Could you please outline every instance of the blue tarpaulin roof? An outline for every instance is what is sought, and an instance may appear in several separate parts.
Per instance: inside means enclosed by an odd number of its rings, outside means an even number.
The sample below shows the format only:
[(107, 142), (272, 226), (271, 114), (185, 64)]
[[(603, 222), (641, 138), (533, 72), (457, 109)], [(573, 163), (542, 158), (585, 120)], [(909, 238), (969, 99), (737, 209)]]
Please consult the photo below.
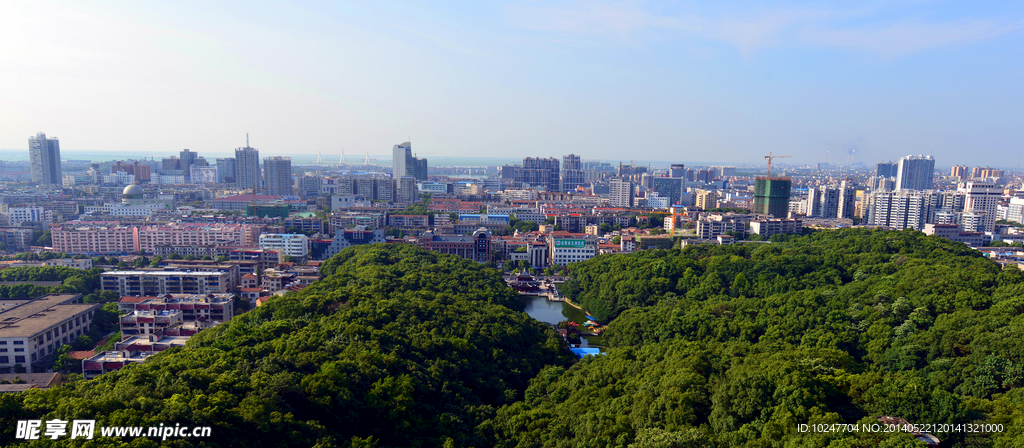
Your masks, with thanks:
[(583, 347), (581, 348), (570, 348), (570, 350), (580, 358), (582, 358), (588, 355), (601, 355), (600, 349), (591, 347)]

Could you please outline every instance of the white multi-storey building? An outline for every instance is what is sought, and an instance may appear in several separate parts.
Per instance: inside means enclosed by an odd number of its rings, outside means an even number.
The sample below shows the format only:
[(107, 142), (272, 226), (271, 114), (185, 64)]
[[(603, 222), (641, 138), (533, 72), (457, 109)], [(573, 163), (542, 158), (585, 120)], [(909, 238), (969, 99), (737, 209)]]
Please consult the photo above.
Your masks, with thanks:
[(107, 175), (101, 175), (103, 184), (130, 185), (135, 184), (135, 178), (134, 174), (129, 174), (124, 171), (117, 171), (116, 173)]
[(1013, 222), (1024, 223), (1024, 198), (1011, 198), (1006, 212), (1006, 219)]
[(573, 262), (584, 261), (594, 257), (597, 253), (596, 246), (584, 238), (565, 237), (552, 235), (549, 239), (549, 264), (555, 266), (565, 266)]
[(226, 272), (153, 271), (111, 271), (101, 274), (101, 286), (103, 291), (114, 291), (123, 296), (159, 296), (167, 294), (216, 294), (229, 293), (231, 286), (230, 274)]
[(993, 232), (995, 228), (997, 206), (1002, 194), (1002, 189), (996, 188), (995, 184), (988, 182), (968, 182), (959, 184), (958, 191), (965, 193), (964, 208), (964, 218), (971, 214), (970, 226), (964, 224), (968, 219), (961, 219), (962, 229), (969, 232)]
[(61, 184), (61, 159), (59, 145), (59, 140), (56, 138), (47, 138), (45, 134), (41, 132), (34, 137), (29, 137), (29, 144), (32, 182), (43, 184)]
[(612, 179), (609, 184), (609, 206), (614, 207), (624, 207), (628, 208), (633, 206), (633, 183), (628, 181), (619, 179)]
[(52, 211), (46, 210), (42, 207), (36, 206), (31, 206), (27, 207), (9, 207), (8, 210), (9, 221), (11, 226), (20, 226), (25, 222), (32, 222), (39, 221), (49, 223), (53, 223), (54, 219)]
[(298, 258), (305, 258), (308, 254), (308, 236), (301, 234), (262, 234), (259, 238), (259, 245), (261, 249), (275, 251), (282, 255), (286, 255)]

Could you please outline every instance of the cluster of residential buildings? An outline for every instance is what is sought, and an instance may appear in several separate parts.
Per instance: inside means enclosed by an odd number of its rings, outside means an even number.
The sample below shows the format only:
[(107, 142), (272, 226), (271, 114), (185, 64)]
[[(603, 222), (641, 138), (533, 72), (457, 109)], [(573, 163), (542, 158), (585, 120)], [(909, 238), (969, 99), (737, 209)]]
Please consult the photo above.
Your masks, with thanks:
[[(1001, 169), (955, 166), (947, 176), (937, 174), (932, 156), (909, 156), (877, 165), (871, 173), (821, 164), (815, 169), (786, 166), (764, 176), (753, 170), (744, 173), (731, 166), (643, 165), (590, 161), (573, 154), (557, 157), (524, 157), (521, 164), (480, 168), (432, 167), (415, 155), (408, 141), (393, 146), (391, 165), (347, 163), (298, 167), (287, 157), (263, 157), (249, 144), (234, 150), (234, 156), (209, 160), (188, 148), (169, 158), (96, 162), (70, 161), (62, 168), (58, 140), (41, 134), (29, 139), (31, 185), (9, 184), (0, 203), (0, 241), (8, 251), (32, 251), (37, 231), (49, 231), (51, 250), (72, 254), (101, 255), (136, 254), (237, 259), (247, 251), (274, 253), (275, 261), (323, 260), (352, 245), (380, 242), (403, 242), (480, 261), (512, 260), (511, 255), (494, 248), (515, 220), (542, 224), (542, 236), (556, 231), (607, 239), (626, 227), (650, 228), (651, 217), (662, 222), (658, 230), (699, 241), (727, 242), (757, 235), (800, 232), (803, 227), (841, 227), (858, 225), (897, 229), (915, 229), (975, 245), (1014, 240), (1016, 229), (995, 224), (1000, 220), (1020, 222), (1024, 217), (1024, 195)], [(528, 257), (552, 266), (601, 250), (588, 246), (562, 256), (532, 251)], [(428, 192), (432, 196), (424, 211), (408, 212)], [(555, 238), (547, 235), (535, 243), (551, 248)]]
[[(234, 156), (208, 160), (188, 148), (171, 157), (104, 162), (62, 160), (58, 140), (40, 133), (29, 139), (29, 164), (0, 166), (0, 250), (10, 253), (49, 250), (73, 255), (112, 256), (129, 261), (138, 256), (163, 257), (152, 264), (109, 270), (100, 275), (100, 289), (119, 294), (121, 339), (111, 351), (80, 356), (87, 379), (145, 359), (165, 349), (181, 346), (198, 331), (232, 319), (236, 297), (258, 305), (277, 294), (298, 290), (318, 280), (319, 263), (351, 246), (380, 243), (408, 244), (482, 263), (558, 268), (599, 255), (702, 244), (727, 244), (801, 232), (806, 228), (865, 227), (918, 230), (980, 248), (994, 241), (1024, 242), (1024, 233), (1013, 224), (1024, 224), (1024, 186), (1000, 168), (955, 166), (946, 174), (937, 172), (932, 156), (908, 156), (873, 167), (776, 167), (775, 173), (729, 166), (646, 166), (585, 160), (574, 154), (556, 157), (524, 157), (521, 164), (486, 167), (432, 167), (416, 156), (409, 141), (393, 146), (391, 164), (347, 163), (294, 166), (290, 157), (263, 157), (248, 144), (234, 150)], [(79, 296), (55, 294), (32, 300), (0, 300), (0, 373), (45, 371), (56, 349), (88, 331), (98, 305), (82, 304)], [(34, 262), (6, 261), (3, 266), (50, 265), (91, 269), (93, 259), (79, 257)], [(981, 249), (999, 262), (1024, 266), (1019, 251)]]
[(88, 380), (130, 364), (144, 362), (147, 358), (167, 349), (184, 346), (190, 338), (200, 331), (230, 320), (235, 315), (233, 294), (205, 294), (187, 293), (183, 294), (164, 294), (153, 296), (123, 296), (118, 303), (120, 335), (121, 340), (114, 345), (114, 350), (86, 354), (81, 360), (83, 376)]

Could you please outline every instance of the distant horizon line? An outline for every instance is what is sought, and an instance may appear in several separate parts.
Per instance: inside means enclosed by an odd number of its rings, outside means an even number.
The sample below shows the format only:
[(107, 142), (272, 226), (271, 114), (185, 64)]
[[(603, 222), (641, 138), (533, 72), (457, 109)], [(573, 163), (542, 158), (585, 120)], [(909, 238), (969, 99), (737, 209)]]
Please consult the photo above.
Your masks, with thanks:
[[(761, 164), (741, 164), (726, 162), (710, 162), (706, 161), (688, 162), (656, 160), (632, 160), (636, 166), (655, 165), (668, 165), (676, 163), (681, 163), (687, 166), (729, 166), (747, 168), (758, 168)], [(490, 166), (508, 163), (521, 163), (522, 158), (468, 156), (425, 156), (424, 158), (437, 160), (456, 159), (502, 162), (503, 163), (485, 163), (473, 165), (466, 165), (444, 164), (431, 166)], [(82, 160), (70, 158), (65, 154), (98, 154), (102, 156), (117, 155), (129, 155), (133, 157), (122, 157), (140, 160), (148, 159), (159, 154), (153, 154), (140, 157), (137, 151), (123, 150), (94, 151), (89, 150), (62, 150), (62, 159), (69, 160)], [(265, 153), (266, 158), (276, 156), (298, 158), (302, 160), (301, 166), (308, 166), (315, 165), (317, 156), (323, 158), (321, 154), (299, 154), (293, 153), (283, 154)], [(322, 160), (320, 164), (330, 166), (342, 163), (352, 165), (362, 164), (365, 156), (354, 155), (346, 155), (344, 162), (333, 160)], [(372, 162), (393, 161), (391, 154), (368, 154)], [(614, 165), (620, 162), (627, 165), (623, 160), (604, 159), (596, 158), (590, 159), (581, 157), (581, 161), (595, 161)], [(1011, 166), (975, 165), (986, 166), (1010, 172), (1016, 172), (1019, 167)], [(811, 166), (826, 162), (804, 163), (800, 164), (781, 162), (778, 166)], [(892, 160), (887, 160), (865, 164), (864, 168), (869, 169), (879, 163), (895, 163), (898, 159)], [(22, 152), (27, 153), (28, 149), (0, 149), (0, 153), (7, 152), (15, 153)], [(948, 166), (936, 166), (939, 170), (949, 169), (963, 164), (952, 164)], [(28, 153), (24, 159), (11, 159), (7, 162), (29, 162)], [(224, 153), (210, 153), (215, 156), (222, 155), (231, 155), (231, 151)], [(852, 166), (828, 163), (836, 167), (843, 168)], [(168, 158), (176, 154), (170, 154), (156, 159)], [(306, 164), (305, 160), (314, 160)], [(550, 156), (559, 159), (562, 157)]]

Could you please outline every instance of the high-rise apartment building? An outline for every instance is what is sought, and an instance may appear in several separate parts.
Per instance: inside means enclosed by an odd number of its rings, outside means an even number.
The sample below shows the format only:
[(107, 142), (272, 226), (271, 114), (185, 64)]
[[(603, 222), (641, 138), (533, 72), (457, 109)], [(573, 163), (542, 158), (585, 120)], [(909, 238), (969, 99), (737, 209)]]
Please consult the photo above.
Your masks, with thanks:
[(855, 210), (856, 191), (847, 181), (843, 181), (840, 186), (820, 186), (816, 188), (811, 188), (808, 190), (807, 207), (806, 215), (810, 217), (831, 218), (853, 218)]
[(413, 155), (410, 142), (404, 142), (393, 146), (393, 163), (392, 178), (398, 179), (404, 176), (408, 176), (420, 181), (426, 181), (428, 178), (428, 167), (426, 158), (417, 158)]
[(507, 164), (500, 167), (500, 178), (503, 180), (514, 180), (515, 176), (515, 172), (519, 167), (515, 165), (507, 165)]
[(58, 138), (47, 138), (45, 134), (41, 132), (34, 137), (29, 138), (30, 161), (31, 167), (31, 178), (32, 182), (43, 184), (62, 184), (61, 159)]
[(180, 169), (185, 173), (183, 174), (191, 179), (191, 168), (195, 163), (198, 157), (198, 154), (187, 149), (183, 149), (180, 153)]
[(808, 189), (807, 207), (807, 211), (806, 215), (810, 217), (831, 218), (836, 218), (838, 215), (839, 202), (841, 194), (838, 188), (826, 186), (818, 186), (820, 187)]
[(563, 156), (562, 167), (562, 173), (561, 186), (564, 191), (572, 191), (585, 183), (580, 156), (568, 153), (568, 155)]
[(633, 206), (633, 183), (626, 180), (618, 179), (612, 179), (609, 184), (609, 206), (614, 207), (624, 207), (628, 208)]
[(981, 166), (973, 168), (971, 175), (971, 178), (975, 179), (996, 178), (1003, 177), (1003, 170), (996, 169), (989, 167), (979, 167)]
[(866, 198), (867, 204), (867, 211), (866, 224), (870, 225), (885, 226), (898, 230), (910, 229), (923, 230), (925, 224), (932, 220), (938, 204), (938, 193), (932, 191), (906, 190), (898, 191), (878, 191), (871, 194)]
[(934, 167), (935, 162), (933, 157), (929, 155), (927, 156), (909, 156), (900, 158), (898, 163), (896, 185), (896, 190), (929, 190), (933, 187)]
[(236, 158), (216, 158), (217, 174), (217, 183), (234, 183), (236, 178)]
[(898, 172), (898, 164), (889, 162), (881, 162), (876, 165), (876, 177), (896, 177)]
[(141, 183), (148, 183), (151, 179), (151, 167), (147, 165), (141, 164), (137, 161), (130, 164), (120, 161), (118, 161), (111, 165), (111, 174), (115, 174), (119, 171), (123, 171), (130, 175), (134, 175), (135, 180)]
[(694, 181), (699, 182), (707, 183), (711, 183), (714, 179), (715, 171), (710, 169), (700, 169), (695, 171), (694, 176)]
[(274, 195), (292, 195), (292, 189), (291, 157), (284, 157), (277, 156), (264, 159), (264, 175), (265, 173), (264, 186), (265, 194)]
[(853, 219), (855, 217), (856, 209), (856, 187), (855, 189), (849, 181), (842, 181), (840, 185), (840, 193), (837, 214), (837, 218)]
[(717, 191), (713, 190), (696, 190), (696, 198), (695, 205), (704, 210), (712, 209), (717, 207), (717, 202), (719, 201), (720, 197)]
[(713, 172), (712, 177), (715, 178), (723, 179), (731, 177), (735, 177), (736, 169), (732, 166), (715, 166), (711, 168)]
[(762, 176), (755, 178), (755, 187), (753, 209), (753, 213), (770, 215), (776, 218), (788, 218), (791, 187), (791, 180), (783, 177), (775, 177), (769, 178)]
[(411, 142), (404, 142), (404, 143), (393, 145), (393, 164), (392, 177), (397, 178), (413, 175), (414, 168), (412, 160)]
[(258, 149), (246, 146), (235, 150), (235, 183), (238, 188), (259, 190), (260, 184), (259, 153)]
[(951, 176), (960, 180), (967, 180), (968, 176), (968, 166), (953, 166), (951, 170)]
[(176, 156), (172, 156), (168, 158), (163, 158), (161, 161), (161, 170), (166, 171), (173, 171), (181, 169), (181, 163), (180, 159)]
[(863, 198), (865, 214), (865, 224), (891, 227), (898, 230), (908, 229), (923, 230), (925, 224), (958, 224), (964, 217), (965, 192), (961, 191), (948, 191), (938, 192), (931, 190), (901, 190), (899, 191), (874, 191)]
[(671, 164), (669, 171), (669, 177), (676, 178), (685, 178), (686, 174), (685, 164)]
[(418, 192), (414, 178), (406, 176), (395, 179), (396, 186), (395, 186), (397, 201), (404, 204), (413, 204), (418, 198)]
[(538, 158), (528, 157), (523, 159), (523, 166), (515, 171), (515, 187), (522, 188), (528, 185), (533, 188), (545, 188), (546, 191), (555, 192), (561, 191), (559, 177), (560, 177), (559, 160), (556, 158)]
[(682, 178), (672, 177), (656, 177), (652, 179), (652, 190), (657, 193), (661, 198), (668, 198), (669, 206), (676, 204), (681, 202), (685, 182)]

